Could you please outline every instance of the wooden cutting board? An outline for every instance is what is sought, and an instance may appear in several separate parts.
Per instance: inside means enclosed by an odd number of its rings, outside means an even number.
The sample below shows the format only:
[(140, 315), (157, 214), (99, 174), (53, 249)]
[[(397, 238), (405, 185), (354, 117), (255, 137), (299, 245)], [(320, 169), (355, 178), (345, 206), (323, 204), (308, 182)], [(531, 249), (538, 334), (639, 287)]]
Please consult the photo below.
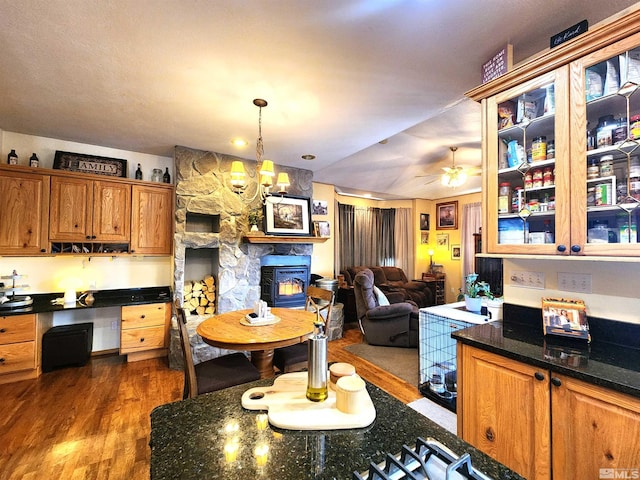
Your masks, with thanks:
[(376, 417), (376, 410), (367, 391), (367, 401), (364, 402), (361, 411), (355, 414), (347, 414), (340, 411), (336, 408), (336, 392), (329, 388), (328, 398), (323, 402), (312, 402), (306, 398), (307, 372), (295, 372), (281, 375), (274, 380), (273, 386), (257, 387), (247, 390), (242, 396), (242, 407), (251, 410), (267, 410), (269, 421), (272, 425), (280, 428), (296, 430), (326, 430), (360, 428), (370, 425)]

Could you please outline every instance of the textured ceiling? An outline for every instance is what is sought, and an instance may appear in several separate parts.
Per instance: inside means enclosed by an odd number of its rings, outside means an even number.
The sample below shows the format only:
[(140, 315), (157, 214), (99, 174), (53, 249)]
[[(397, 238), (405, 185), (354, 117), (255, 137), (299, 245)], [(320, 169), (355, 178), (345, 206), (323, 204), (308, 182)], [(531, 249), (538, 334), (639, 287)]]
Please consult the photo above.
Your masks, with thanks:
[[(637, 2), (618, 0), (597, 3), (591, 0), (484, 0), (480, 1), (408, 0), (260, 1), (226, 0), (208, 1), (186, 0), (0, 0), (0, 129), (171, 157), (174, 144), (254, 159), (258, 111), (251, 101), (258, 96), (270, 102), (263, 112), (264, 155), (279, 164), (313, 169), (315, 180), (335, 185), (344, 192), (370, 192), (381, 198), (439, 198), (480, 188), (478, 176), (454, 192), (440, 187), (436, 175), (451, 162), (450, 145), (457, 145), (456, 164), (480, 166), (480, 105), (464, 98), (464, 92), (480, 83), (480, 66), (506, 43), (512, 43), (516, 63), (548, 47), (550, 36), (586, 18), (591, 25)], [(240, 150), (230, 144), (233, 137), (245, 137), (251, 145)], [(314, 161), (301, 160), (302, 154), (316, 154)]]

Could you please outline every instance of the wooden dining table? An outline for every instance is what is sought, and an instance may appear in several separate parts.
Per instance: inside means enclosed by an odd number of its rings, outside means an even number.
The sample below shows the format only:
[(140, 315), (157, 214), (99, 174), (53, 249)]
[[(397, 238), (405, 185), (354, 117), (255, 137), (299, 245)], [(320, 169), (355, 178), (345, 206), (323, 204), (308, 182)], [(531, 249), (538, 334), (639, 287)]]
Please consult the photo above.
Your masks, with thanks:
[(258, 369), (262, 378), (273, 377), (274, 373), (273, 363), (274, 349), (288, 346), (305, 341), (313, 332), (316, 313), (303, 310), (283, 308), (272, 308), (271, 313), (280, 319), (277, 323), (266, 325), (246, 325), (245, 315), (254, 310), (250, 309), (227, 312), (216, 315), (203, 321), (196, 330), (206, 343), (216, 347), (234, 350), (250, 351), (252, 364)]

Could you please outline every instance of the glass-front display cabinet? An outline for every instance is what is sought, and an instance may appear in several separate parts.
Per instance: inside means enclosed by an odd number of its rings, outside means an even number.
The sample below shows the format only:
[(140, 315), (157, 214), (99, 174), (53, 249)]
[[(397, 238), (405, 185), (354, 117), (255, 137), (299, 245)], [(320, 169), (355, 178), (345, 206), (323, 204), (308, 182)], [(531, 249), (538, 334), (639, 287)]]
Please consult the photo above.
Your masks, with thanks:
[(579, 80), (572, 83), (572, 148), (571, 156), (573, 160), (571, 192), (575, 204), (576, 218), (572, 220), (572, 243), (581, 247), (580, 252), (589, 255), (640, 255), (640, 245), (637, 232), (640, 219), (640, 35), (636, 34), (600, 51), (595, 52), (578, 60), (571, 64), (571, 75)]
[(569, 136), (567, 98), (567, 67), (562, 67), (550, 73), (503, 92), (487, 100), (487, 157), (491, 160), (487, 163), (486, 172), (488, 177), (486, 203), (489, 232), (487, 242), (490, 252), (551, 254), (556, 252), (556, 245), (568, 242), (569, 232), (563, 228), (568, 214), (569, 200), (567, 158), (567, 143)]
[(546, 52), (502, 76), (467, 93), (469, 97), (482, 102), (483, 122), (483, 233), (484, 253), (569, 256), (640, 256), (638, 225), (640, 221), (640, 8), (597, 27), (569, 43)]

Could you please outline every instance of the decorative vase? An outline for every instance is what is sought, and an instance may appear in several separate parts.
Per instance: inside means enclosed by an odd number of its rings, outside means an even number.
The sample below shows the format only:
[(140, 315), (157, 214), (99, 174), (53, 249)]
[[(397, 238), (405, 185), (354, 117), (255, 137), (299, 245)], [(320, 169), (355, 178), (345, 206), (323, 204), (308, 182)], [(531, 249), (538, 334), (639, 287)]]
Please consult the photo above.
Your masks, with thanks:
[(482, 297), (476, 297), (472, 298), (467, 295), (465, 295), (465, 306), (468, 311), (475, 312), (479, 312), (481, 311), (482, 303)]
[(258, 230), (258, 228), (256, 224), (253, 224), (251, 227), (250, 231), (255, 232), (259, 231)]

